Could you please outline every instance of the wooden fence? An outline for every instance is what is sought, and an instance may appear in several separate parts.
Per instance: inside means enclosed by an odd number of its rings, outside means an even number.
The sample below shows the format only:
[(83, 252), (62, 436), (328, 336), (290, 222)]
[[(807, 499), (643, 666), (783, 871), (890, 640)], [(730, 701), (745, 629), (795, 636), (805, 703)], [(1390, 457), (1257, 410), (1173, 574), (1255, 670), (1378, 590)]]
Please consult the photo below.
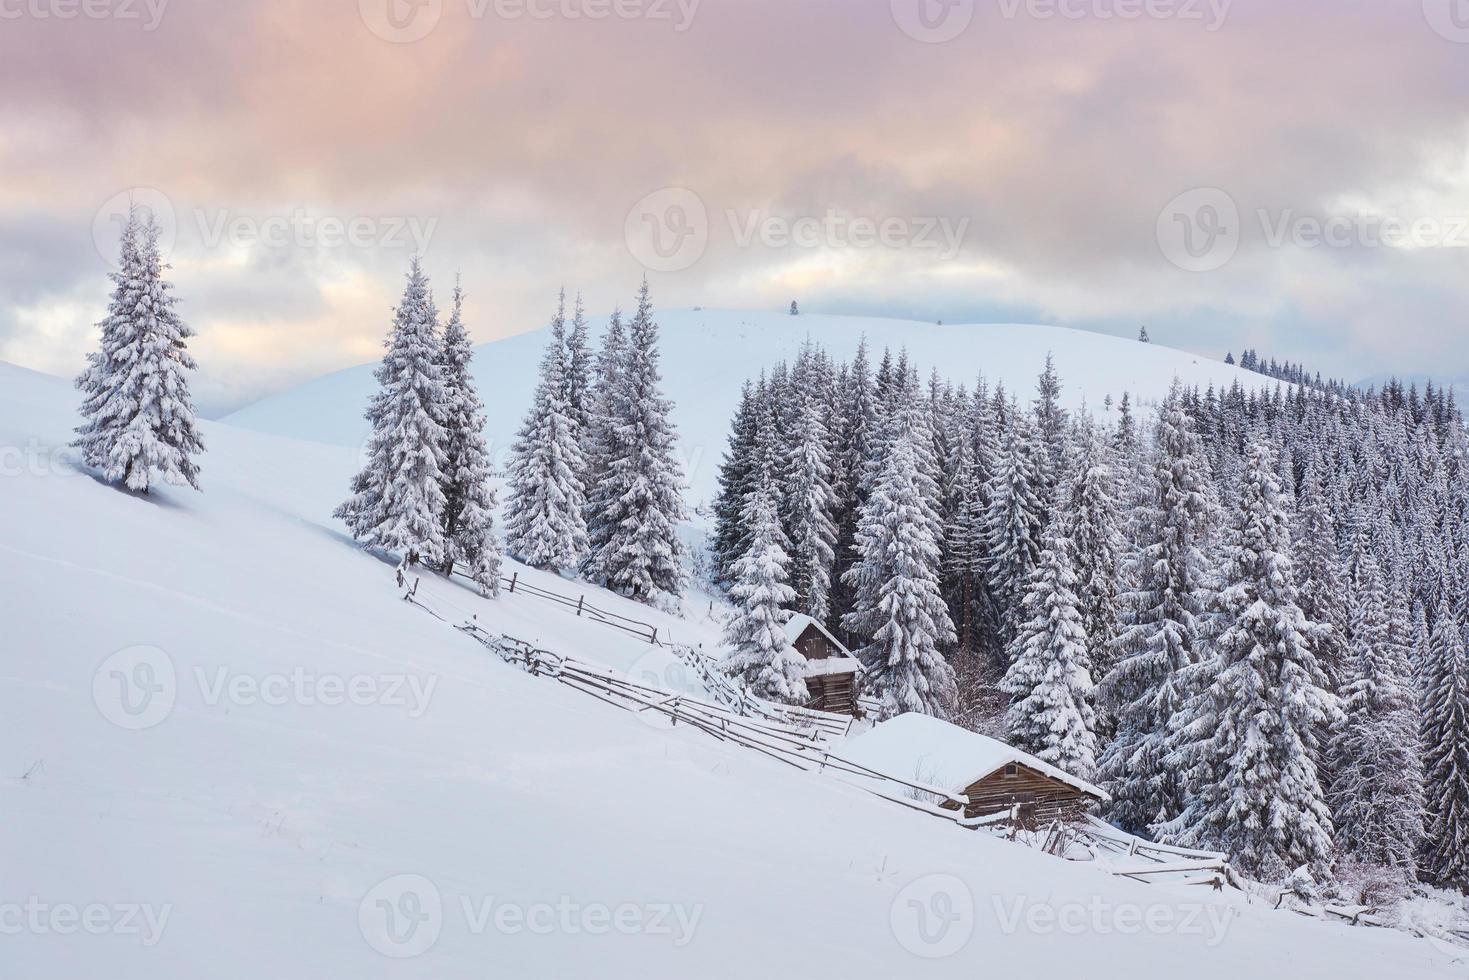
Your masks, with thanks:
[[(568, 595), (537, 587), (519, 578), (518, 570), (508, 577), (501, 576), (502, 588), (509, 594), (534, 596), (555, 603), (572, 612), (577, 616), (635, 635), (654, 645), (660, 645), (657, 626), (600, 608), (587, 601), (585, 594)], [(456, 570), (454, 576), (473, 586), (473, 580)]]
[[(841, 757), (829, 748), (829, 734), (821, 729), (763, 717), (743, 716), (724, 706), (635, 682), (607, 668), (580, 662), (508, 636), (495, 636), (472, 622), (456, 626), (508, 662), (535, 676), (548, 677), (612, 706), (635, 713), (653, 712), (667, 719), (671, 727), (684, 726), (730, 744), (737, 745), (800, 770), (844, 777), (843, 781), (876, 796), (956, 824), (969, 800), (943, 789), (892, 777)], [(945, 801), (958, 809), (947, 809), (927, 801), (927, 797)]]

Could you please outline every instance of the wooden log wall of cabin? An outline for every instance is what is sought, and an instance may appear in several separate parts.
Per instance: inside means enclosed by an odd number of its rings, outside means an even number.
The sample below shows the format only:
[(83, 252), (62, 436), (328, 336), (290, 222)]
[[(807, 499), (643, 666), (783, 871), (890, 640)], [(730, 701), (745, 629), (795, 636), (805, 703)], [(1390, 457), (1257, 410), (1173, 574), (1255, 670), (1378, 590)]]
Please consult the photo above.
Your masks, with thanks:
[(852, 675), (846, 673), (807, 678), (806, 683), (810, 697), (805, 706), (825, 711), (850, 715), (855, 715), (856, 701)]
[(1060, 819), (1066, 821), (1079, 820), (1096, 803), (1096, 799), (1067, 784), (1051, 778), (1035, 770), (1016, 764), (1014, 775), (1006, 775), (1007, 767), (1003, 767), (975, 782), (963, 791), (971, 802), (964, 812), (965, 817), (970, 818), (1002, 812), (1019, 803), (1034, 804), (1037, 820)]

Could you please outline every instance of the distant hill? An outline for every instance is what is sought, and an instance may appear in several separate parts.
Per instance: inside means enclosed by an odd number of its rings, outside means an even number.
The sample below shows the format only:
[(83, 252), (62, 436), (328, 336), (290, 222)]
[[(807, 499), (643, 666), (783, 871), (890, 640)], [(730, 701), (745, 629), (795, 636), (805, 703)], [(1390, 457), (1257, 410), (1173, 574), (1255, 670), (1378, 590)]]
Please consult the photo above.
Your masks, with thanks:
[[(730, 418), (744, 380), (782, 358), (791, 359), (806, 336), (825, 346), (837, 359), (849, 359), (865, 335), (875, 364), (885, 347), (906, 349), (924, 377), (934, 365), (945, 378), (970, 384), (979, 371), (1028, 402), (1047, 353), (1052, 353), (1064, 385), (1063, 397), (1074, 407), (1084, 402), (1100, 413), (1105, 396), (1129, 392), (1144, 405), (1163, 397), (1175, 375), (1190, 385), (1274, 386), (1276, 381), (1222, 362), (1164, 346), (1058, 327), (1029, 324), (937, 325), (933, 323), (852, 316), (790, 315), (780, 312), (667, 309), (655, 311), (662, 330), (662, 368), (667, 393), (675, 402), (681, 445), (694, 502), (712, 497)], [(338, 445), (358, 446), (368, 433), (361, 415), (375, 384), (370, 363), (331, 374), (264, 399), (223, 418), (230, 425)], [(543, 329), (478, 346), (474, 370), (488, 411), (486, 434), (497, 457), (507, 447), (529, 402), (546, 333)], [(599, 339), (607, 318), (593, 320), (593, 337)]]

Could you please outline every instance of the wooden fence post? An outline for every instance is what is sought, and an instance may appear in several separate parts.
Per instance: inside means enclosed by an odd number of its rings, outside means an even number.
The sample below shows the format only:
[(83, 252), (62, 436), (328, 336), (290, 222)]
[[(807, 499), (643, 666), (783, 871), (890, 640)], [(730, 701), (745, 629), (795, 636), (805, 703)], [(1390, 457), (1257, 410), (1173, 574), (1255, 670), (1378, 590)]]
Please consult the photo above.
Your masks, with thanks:
[(654, 645), (657, 645), (657, 635), (658, 631), (657, 627), (652, 627), (652, 634), (650, 638), (650, 642)]
[(585, 599), (584, 593), (579, 598), (576, 615), (579, 617), (582, 615)]
[(518, 572), (514, 572), (512, 575), (508, 591), (513, 594), (514, 592), (518, 577)]

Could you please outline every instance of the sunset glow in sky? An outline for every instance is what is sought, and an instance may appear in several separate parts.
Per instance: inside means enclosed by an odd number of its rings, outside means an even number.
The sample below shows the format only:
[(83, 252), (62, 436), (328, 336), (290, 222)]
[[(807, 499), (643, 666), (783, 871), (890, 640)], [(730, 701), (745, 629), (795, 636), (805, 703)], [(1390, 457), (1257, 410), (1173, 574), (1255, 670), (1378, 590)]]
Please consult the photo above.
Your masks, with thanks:
[(301, 379), (375, 357), (410, 254), (421, 250), (444, 302), (455, 272), (463, 273), (471, 332), (482, 341), (544, 323), (559, 287), (582, 291), (593, 313), (628, 304), (644, 271), (661, 306), (784, 308), (964, 321), (1039, 321), (1131, 335), (1145, 322), (1155, 341), (1218, 355), (1247, 346), (1352, 379), (1387, 371), (1469, 376), (1469, 4), (1456, 0), (234, 0), (0, 0), (0, 359), (66, 375), (78, 370), (105, 305), (114, 213), (131, 197), (160, 211), (172, 230), (173, 279), (196, 337), (201, 407), (218, 412)]

